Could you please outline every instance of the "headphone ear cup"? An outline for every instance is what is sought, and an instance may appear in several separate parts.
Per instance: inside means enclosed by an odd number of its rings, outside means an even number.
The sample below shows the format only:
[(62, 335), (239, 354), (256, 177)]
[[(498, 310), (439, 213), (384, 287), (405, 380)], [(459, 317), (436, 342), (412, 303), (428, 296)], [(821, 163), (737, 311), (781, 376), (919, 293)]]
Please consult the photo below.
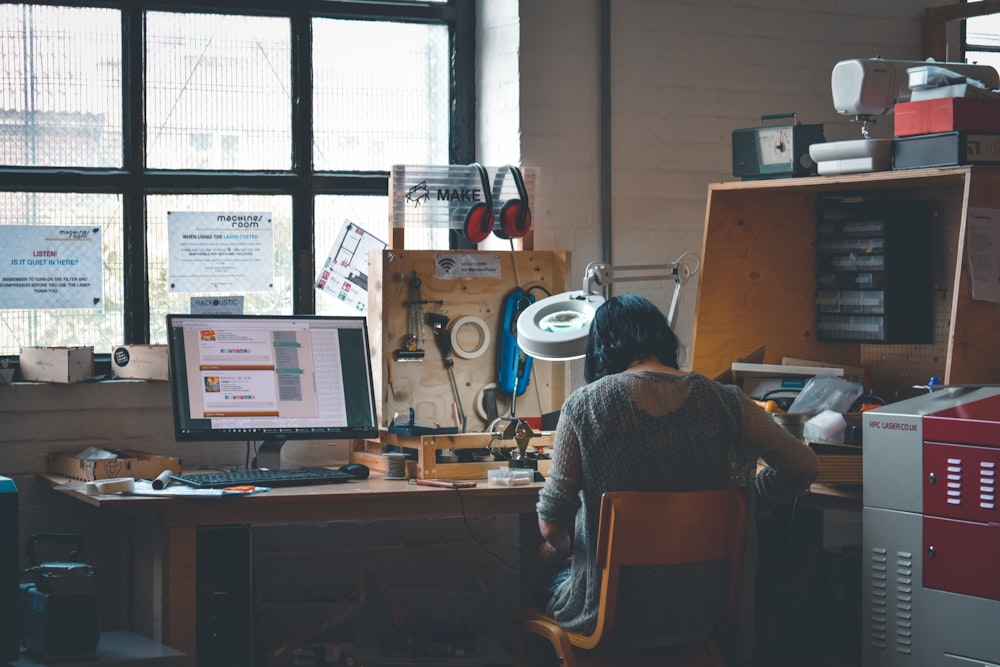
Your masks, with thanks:
[(493, 219), (492, 212), (485, 203), (480, 202), (473, 205), (468, 212), (464, 221), (463, 230), (467, 238), (473, 242), (478, 243), (487, 238), (493, 228)]
[(499, 224), (494, 226), (494, 235), (506, 239), (523, 237), (531, 227), (531, 213), (529, 207), (519, 199), (511, 199), (504, 203), (500, 211)]

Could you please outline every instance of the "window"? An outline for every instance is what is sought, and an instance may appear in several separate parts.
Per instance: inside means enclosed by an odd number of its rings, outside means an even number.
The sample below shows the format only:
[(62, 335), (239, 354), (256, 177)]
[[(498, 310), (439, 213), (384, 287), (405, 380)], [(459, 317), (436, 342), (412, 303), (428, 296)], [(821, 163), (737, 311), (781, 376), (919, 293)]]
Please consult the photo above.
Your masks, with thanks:
[[(1000, 69), (1000, 13), (977, 16), (970, 16), (962, 22), (962, 58), (964, 62), (991, 65), (995, 68)], [(974, 5), (981, 0), (968, 0), (968, 5)], [(977, 13), (976, 7), (969, 7), (971, 13)]]
[[(313, 284), (347, 220), (389, 241), (388, 181), (392, 164), (447, 164), (473, 161), (474, 3), (458, 0), (427, 2), (280, 0), (182, 2), (76, 1), (61, 2), (0, 4), (0, 237), (0, 264), (25, 256), (27, 263), (0, 270), (0, 356), (17, 355), (22, 346), (93, 345), (98, 356), (120, 343), (165, 343), (165, 314), (189, 311), (192, 297), (241, 296), (247, 314), (340, 313), (345, 304)], [(218, 261), (218, 271), (231, 270), (223, 281), (179, 269), (178, 257), (209, 275), (213, 263), (177, 239), (178, 219), (196, 225), (201, 215), (266, 217), (265, 243), (241, 251), (267, 261), (269, 275), (239, 275), (236, 255)], [(215, 258), (243, 241), (206, 241)], [(78, 233), (99, 243), (62, 243)]]
[(995, 68), (1000, 69), (1000, 14), (985, 15), (966, 19), (964, 52), (966, 62), (991, 65)]

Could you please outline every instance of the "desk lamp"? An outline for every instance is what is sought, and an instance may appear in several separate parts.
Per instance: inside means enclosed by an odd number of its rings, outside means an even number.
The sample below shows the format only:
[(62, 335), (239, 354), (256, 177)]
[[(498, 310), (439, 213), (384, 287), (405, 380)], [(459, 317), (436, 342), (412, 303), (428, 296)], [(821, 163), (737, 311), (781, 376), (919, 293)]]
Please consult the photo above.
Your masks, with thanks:
[(525, 353), (533, 358), (552, 361), (578, 359), (584, 356), (590, 325), (596, 310), (607, 298), (608, 289), (612, 283), (672, 279), (675, 285), (667, 319), (673, 327), (681, 287), (699, 271), (700, 259), (692, 253), (683, 253), (672, 264), (652, 265), (614, 266), (598, 262), (589, 263), (585, 272), (581, 291), (567, 292), (543, 299), (526, 308), (517, 321), (518, 344)]
[[(543, 299), (529, 306), (520, 314), (516, 324), (518, 345), (524, 353), (533, 358), (550, 361), (573, 360), (584, 356), (591, 322), (597, 309), (606, 299), (610, 284), (625, 282), (673, 279), (674, 289), (667, 317), (668, 323), (673, 327), (681, 288), (700, 269), (700, 259), (692, 253), (683, 253), (672, 264), (616, 266), (598, 262), (591, 262), (586, 268), (581, 291), (566, 292)], [(529, 440), (536, 435), (524, 420), (513, 417), (496, 419), (490, 427), (495, 439), (515, 439), (518, 452), (510, 462), (510, 467), (535, 469), (537, 482), (537, 462), (526, 457), (526, 448)]]

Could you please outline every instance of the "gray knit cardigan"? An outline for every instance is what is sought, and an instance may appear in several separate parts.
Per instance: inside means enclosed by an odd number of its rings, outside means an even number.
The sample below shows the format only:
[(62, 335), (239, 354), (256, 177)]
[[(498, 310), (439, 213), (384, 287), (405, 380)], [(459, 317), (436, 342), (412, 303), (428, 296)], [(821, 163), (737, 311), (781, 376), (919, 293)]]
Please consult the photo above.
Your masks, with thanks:
[[(555, 592), (546, 609), (564, 628), (589, 634), (596, 624), (600, 577), (594, 560), (601, 494), (615, 490), (668, 491), (702, 490), (737, 485), (747, 488), (752, 503), (745, 566), (740, 654), (748, 654), (751, 640), (756, 541), (753, 505), (785, 502), (804, 492), (818, 472), (813, 452), (779, 426), (736, 387), (720, 384), (698, 374), (677, 375), (649, 372), (610, 374), (577, 390), (564, 402), (556, 433), (552, 463), (537, 506), (538, 516), (545, 521), (573, 526), (572, 574)], [(615, 637), (619, 643), (634, 647), (677, 643), (715, 627), (720, 618), (719, 563), (676, 566), (631, 568), (622, 575)], [(769, 465), (754, 475), (759, 456)]]

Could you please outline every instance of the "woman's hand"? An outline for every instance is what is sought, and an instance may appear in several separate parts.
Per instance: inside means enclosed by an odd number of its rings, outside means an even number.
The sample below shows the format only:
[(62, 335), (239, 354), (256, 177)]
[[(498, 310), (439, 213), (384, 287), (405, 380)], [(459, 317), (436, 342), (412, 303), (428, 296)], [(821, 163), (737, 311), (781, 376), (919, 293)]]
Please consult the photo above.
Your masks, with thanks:
[(557, 549), (548, 542), (544, 542), (539, 546), (538, 556), (544, 563), (555, 566), (565, 566), (569, 564), (571, 560), (571, 554), (567, 551)]

